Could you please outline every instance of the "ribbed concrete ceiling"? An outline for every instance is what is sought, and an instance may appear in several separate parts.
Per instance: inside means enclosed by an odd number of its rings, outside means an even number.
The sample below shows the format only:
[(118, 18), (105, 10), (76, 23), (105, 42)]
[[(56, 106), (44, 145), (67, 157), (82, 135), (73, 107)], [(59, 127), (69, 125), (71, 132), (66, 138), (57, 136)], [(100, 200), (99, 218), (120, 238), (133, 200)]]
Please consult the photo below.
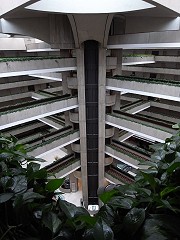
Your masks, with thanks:
[(93, 0), (60, 0), (62, 1), (56, 0), (42, 0), (38, 2), (31, 5), (25, 8), (40, 11), (52, 12), (65, 13), (76, 13), (78, 14), (85, 13), (89, 14), (94, 13), (111, 13), (124, 12), (133, 11), (152, 8), (154, 7), (153, 5), (148, 3), (141, 0), (105, 0), (101, 1)]

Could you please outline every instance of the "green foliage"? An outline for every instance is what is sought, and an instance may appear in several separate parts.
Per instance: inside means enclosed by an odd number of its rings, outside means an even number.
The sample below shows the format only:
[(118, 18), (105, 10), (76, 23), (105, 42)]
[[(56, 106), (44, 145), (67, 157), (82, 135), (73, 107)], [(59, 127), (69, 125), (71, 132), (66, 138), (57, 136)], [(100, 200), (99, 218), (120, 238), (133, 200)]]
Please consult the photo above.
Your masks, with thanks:
[(154, 151), (149, 162), (144, 163), (150, 167), (148, 169), (139, 171), (134, 183), (115, 187), (112, 191), (103, 193), (100, 198), (104, 203), (103, 208), (106, 214), (100, 210), (99, 213), (106, 222), (111, 222), (113, 225), (109, 224), (114, 232), (115, 239), (134, 240), (150, 240), (163, 239), (161, 240), (170, 239), (174, 240), (180, 238), (179, 228), (180, 224), (180, 130), (175, 135), (168, 139), (163, 143), (152, 145), (151, 147)]
[(119, 114), (107, 114), (107, 115), (121, 119), (127, 120), (127, 121), (143, 125), (147, 127), (152, 127), (152, 128), (160, 130), (165, 132), (173, 134), (171, 133), (175, 132), (171, 129), (168, 129), (157, 124), (158, 125), (156, 125), (152, 123), (136, 119), (136, 117), (134, 116), (125, 116), (121, 114), (117, 115)]
[(3, 115), (15, 112), (26, 110), (32, 108), (49, 104), (56, 102), (63, 101), (69, 99), (75, 98), (75, 96), (71, 96), (68, 94), (64, 94), (66, 95), (51, 97), (42, 99), (34, 101), (28, 101), (23, 103), (19, 103), (14, 105), (7, 106), (2, 108), (0, 108), (0, 116)]
[(132, 81), (136, 82), (140, 82), (148, 84), (159, 84), (164, 85), (175, 86), (179, 87), (180, 85), (180, 83), (179, 82), (172, 79), (171, 80), (163, 79), (157, 79), (149, 78), (145, 78), (130, 76), (122, 76), (119, 75), (111, 77), (111, 79), (116, 79), (122, 81), (127, 81), (131, 82)]
[(40, 57), (42, 56), (36, 57), (32, 57), (29, 56), (25, 57), (12, 57), (4, 58), (0, 58), (0, 62), (11, 62), (22, 61), (26, 61), (39, 60), (58, 59), (62, 59), (62, 57), (54, 56), (44, 56)]
[[(168, 139), (163, 143), (150, 146), (154, 151), (149, 162), (144, 163), (149, 165), (149, 168), (138, 172), (135, 183), (116, 186), (113, 190), (104, 193), (99, 197), (104, 204), (96, 215), (90, 216), (89, 212), (84, 208), (76, 206), (61, 199), (53, 200), (55, 195), (54, 191), (59, 188), (63, 181), (62, 179), (50, 179), (45, 169), (40, 169), (38, 162), (43, 159), (35, 159), (27, 155), (24, 146), (18, 143), (17, 139), (13, 137), (6, 138), (1, 135), (0, 140), (0, 240), (44, 240), (59, 240), (63, 239), (72, 240), (115, 240), (119, 239), (124, 240), (172, 240), (180, 239), (180, 234), (179, 230), (180, 222), (180, 130), (177, 134)], [(21, 167), (25, 164), (27, 164), (26, 168)]]

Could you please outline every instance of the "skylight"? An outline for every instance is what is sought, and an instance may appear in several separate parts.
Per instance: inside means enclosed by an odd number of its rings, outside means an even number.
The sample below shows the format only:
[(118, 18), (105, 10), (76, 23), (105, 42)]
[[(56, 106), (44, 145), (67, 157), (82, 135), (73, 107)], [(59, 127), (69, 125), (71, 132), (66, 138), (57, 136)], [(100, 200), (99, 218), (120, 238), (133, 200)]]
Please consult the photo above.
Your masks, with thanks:
[(83, 14), (110, 13), (125, 12), (139, 10), (151, 8), (155, 7), (154, 6), (148, 3), (141, 0), (89, 0), (42, 0), (40, 1), (35, 3), (25, 8), (33, 10), (42, 11), (61, 13), (76, 13)]

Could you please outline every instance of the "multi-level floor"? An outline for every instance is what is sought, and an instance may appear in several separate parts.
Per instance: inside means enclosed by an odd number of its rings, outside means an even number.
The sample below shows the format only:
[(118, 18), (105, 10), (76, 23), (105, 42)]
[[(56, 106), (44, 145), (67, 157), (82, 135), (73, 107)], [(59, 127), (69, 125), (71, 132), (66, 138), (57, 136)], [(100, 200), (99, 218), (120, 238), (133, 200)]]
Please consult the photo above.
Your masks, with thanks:
[(97, 190), (105, 187), (110, 183), (122, 184), (126, 182), (131, 183), (139, 168), (146, 168), (146, 162), (150, 159), (151, 151), (148, 145), (158, 142), (162, 142), (174, 133), (173, 124), (180, 122), (180, 73), (179, 69), (180, 63), (179, 53), (180, 49), (180, 3), (176, 0), (172, 6), (169, 1), (151, 0), (121, 1), (105, 1), (98, 3), (94, 1), (74, 1), (38, 0), (6, 1), (2, 0), (0, 11), (1, 18), (0, 24), (0, 133), (15, 135), (22, 143), (26, 144), (29, 154), (49, 160), (44, 166), (58, 177), (66, 177), (70, 179), (70, 185), (71, 191), (77, 191), (79, 185), (82, 185), (83, 201), (85, 206), (98, 204)]

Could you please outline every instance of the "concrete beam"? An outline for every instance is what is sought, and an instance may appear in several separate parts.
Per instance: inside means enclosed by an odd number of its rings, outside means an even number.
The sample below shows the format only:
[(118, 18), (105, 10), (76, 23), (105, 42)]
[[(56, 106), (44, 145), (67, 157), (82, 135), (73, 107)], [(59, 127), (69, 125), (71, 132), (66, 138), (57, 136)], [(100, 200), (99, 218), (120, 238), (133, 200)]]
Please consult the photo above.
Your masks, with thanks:
[(160, 142), (164, 142), (166, 138), (168, 138), (172, 136), (176, 131), (173, 128), (172, 130), (169, 128), (164, 127), (154, 124), (146, 123), (139, 120), (138, 122), (136, 119), (131, 118), (131, 119), (127, 117), (125, 118), (119, 114), (118, 113), (119, 117), (117, 117), (113, 115), (106, 115), (106, 124), (113, 126), (119, 129), (123, 129), (124, 130), (143, 137), (148, 138), (154, 141)]
[(71, 164), (71, 165), (68, 166), (56, 173), (55, 174), (56, 178), (61, 178), (65, 177), (70, 174), (77, 170), (77, 169), (81, 167), (81, 165), (80, 160), (75, 161), (77, 162)]
[(179, 0), (172, 0), (174, 1), (170, 0), (143, 0), (149, 3), (157, 6), (159, 5), (171, 10), (176, 13), (180, 14), (180, 9)]
[(25, 51), (26, 49), (25, 43), (23, 38), (0, 38), (0, 51)]
[(105, 153), (110, 156), (130, 166), (131, 166), (136, 169), (140, 167), (138, 167), (139, 161), (138, 161), (135, 159), (131, 157), (130, 157), (127, 155), (114, 149), (110, 146), (106, 146), (105, 149)]
[(122, 71), (138, 72), (153, 73), (151, 72), (159, 74), (176, 75), (180, 75), (180, 73), (179, 69), (162, 68), (150, 67), (144, 67), (128, 66), (123, 66), (122, 69)]
[(40, 144), (36, 144), (38, 145), (33, 146), (34, 149), (27, 152), (31, 155), (35, 157), (43, 157), (43, 155), (45, 155), (58, 149), (66, 146), (78, 140), (79, 140), (79, 132), (77, 131), (74, 132), (70, 131), (70, 134), (65, 136), (60, 137), (59, 139), (55, 140), (54, 141), (50, 143), (46, 142), (42, 145)]
[(0, 130), (3, 129), (23, 123), (31, 121), (37, 119), (52, 115), (58, 113), (66, 111), (72, 109), (77, 108), (78, 106), (77, 98), (69, 98), (71, 99), (62, 100), (50, 103), (45, 104), (43, 105), (35, 106), (32, 108), (22, 109), (17, 111), (11, 112), (7, 112), (3, 114), (1, 112), (0, 119), (0, 124), (1, 122)]
[(21, 8), (23, 8), (29, 6), (29, 5), (34, 3), (40, 0), (13, 0), (9, 1), (5, 0), (1, 0), (0, 11), (0, 17), (2, 17), (6, 16), (7, 13), (12, 13), (10, 12), (16, 11)]
[[(150, 83), (131, 81), (123, 81), (111, 78), (107, 78), (106, 89), (123, 92), (121, 91), (126, 91), (129, 93), (137, 94), (145, 96), (149, 96), (166, 99), (177, 101), (180, 101), (180, 97), (179, 93), (180, 89), (180, 86), (166, 85), (161, 83), (159, 84), (148, 82)], [(169, 69), (168, 69), (169, 71), (171, 70)]]
[(7, 77), (16, 76), (29, 75), (42, 73), (57, 72), (75, 70), (77, 69), (76, 64), (76, 59), (72, 58), (64, 58), (60, 59), (56, 58), (58, 59), (48, 59), (36, 60), (22, 61), (18, 61), (0, 62), (0, 77)]
[(109, 36), (107, 48), (110, 49), (154, 49), (179, 48), (180, 46), (180, 32), (179, 30), (175, 30), (171, 31), (172, 30), (168, 30), (166, 31), (162, 31), (158, 32), (152, 31), (154, 32), (139, 33), (129, 34), (119, 35)]

